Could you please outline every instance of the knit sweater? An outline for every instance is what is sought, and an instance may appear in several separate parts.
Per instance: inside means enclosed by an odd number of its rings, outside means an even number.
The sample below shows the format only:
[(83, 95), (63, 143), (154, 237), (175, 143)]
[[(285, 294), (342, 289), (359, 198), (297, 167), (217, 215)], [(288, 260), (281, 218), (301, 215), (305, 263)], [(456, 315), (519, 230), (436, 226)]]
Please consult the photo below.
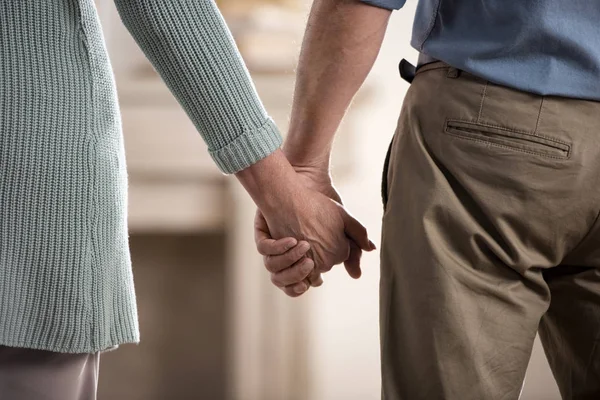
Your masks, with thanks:
[[(93, 0), (12, 0), (0, 2), (0, 345), (74, 353), (95, 352), (140, 339), (128, 241), (127, 218), (127, 175), (120, 117), (113, 75)], [(212, 0), (115, 0), (120, 14), (127, 27), (197, 127), (217, 165), (226, 173), (236, 172), (267, 156), (280, 146), (281, 138), (275, 126), (264, 110), (223, 20)]]

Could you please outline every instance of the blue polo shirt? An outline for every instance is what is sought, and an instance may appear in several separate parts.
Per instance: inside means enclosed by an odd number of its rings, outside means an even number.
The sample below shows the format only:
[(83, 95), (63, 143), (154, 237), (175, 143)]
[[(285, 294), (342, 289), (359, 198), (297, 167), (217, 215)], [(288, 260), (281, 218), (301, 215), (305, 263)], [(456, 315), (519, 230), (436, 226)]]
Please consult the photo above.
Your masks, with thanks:
[[(551, 95), (600, 101), (600, 0), (419, 0), (414, 23), (411, 45), (426, 56), (442, 61), (495, 83), (542, 95)], [(388, 9), (400, 9), (407, 0), (360, 0), (366, 3)]]

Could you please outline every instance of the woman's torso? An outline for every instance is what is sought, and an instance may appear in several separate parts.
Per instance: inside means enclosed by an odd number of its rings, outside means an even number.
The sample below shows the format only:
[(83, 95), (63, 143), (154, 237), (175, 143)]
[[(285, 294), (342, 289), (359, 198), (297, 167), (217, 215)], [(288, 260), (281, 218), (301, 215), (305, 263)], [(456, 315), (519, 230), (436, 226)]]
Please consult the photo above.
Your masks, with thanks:
[(137, 337), (137, 324), (127, 240), (126, 210), (127, 202), (127, 181), (121, 125), (115, 86), (97, 14), (92, 0), (13, 0), (0, 2), (0, 343), (9, 346), (24, 345), (37, 348), (90, 351), (109, 347), (124, 341), (134, 341)]

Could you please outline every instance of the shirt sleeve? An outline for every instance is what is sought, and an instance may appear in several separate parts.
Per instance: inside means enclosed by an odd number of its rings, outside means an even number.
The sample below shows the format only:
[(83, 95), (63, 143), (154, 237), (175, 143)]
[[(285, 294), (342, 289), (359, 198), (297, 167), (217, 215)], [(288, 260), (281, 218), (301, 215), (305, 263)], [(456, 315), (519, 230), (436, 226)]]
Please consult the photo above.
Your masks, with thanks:
[(214, 1), (209, 0), (114, 0), (122, 21), (191, 119), (207, 144), (212, 157), (223, 173), (235, 173), (266, 157), (280, 147), (282, 139), (277, 127), (265, 111), (233, 39)]
[(407, 0), (359, 0), (367, 4), (369, 4), (378, 7), (391, 10), (397, 10), (403, 7), (406, 1)]

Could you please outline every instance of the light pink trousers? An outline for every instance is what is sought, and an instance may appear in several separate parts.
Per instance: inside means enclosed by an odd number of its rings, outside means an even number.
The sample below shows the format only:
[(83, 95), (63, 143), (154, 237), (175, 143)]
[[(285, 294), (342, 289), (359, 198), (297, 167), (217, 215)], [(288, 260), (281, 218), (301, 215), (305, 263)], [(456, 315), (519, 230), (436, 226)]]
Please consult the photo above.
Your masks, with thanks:
[(13, 400), (96, 400), (99, 368), (100, 353), (90, 354), (69, 354), (27, 349), (0, 346), (0, 399)]

